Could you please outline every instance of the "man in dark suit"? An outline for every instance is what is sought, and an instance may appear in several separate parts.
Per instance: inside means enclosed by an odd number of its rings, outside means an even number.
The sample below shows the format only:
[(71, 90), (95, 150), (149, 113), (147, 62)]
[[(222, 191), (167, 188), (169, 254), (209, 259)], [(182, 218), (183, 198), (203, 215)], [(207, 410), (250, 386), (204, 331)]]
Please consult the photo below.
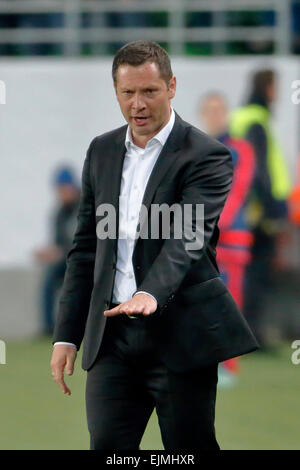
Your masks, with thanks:
[[(232, 175), (232, 161), (228, 149), (181, 119), (169, 105), (176, 92), (176, 79), (173, 75), (168, 55), (158, 44), (146, 41), (136, 41), (121, 48), (114, 58), (112, 71), (117, 100), (128, 125), (96, 137), (89, 147), (84, 165), (77, 231), (67, 261), (67, 268), (54, 335), (54, 349), (51, 363), (53, 378), (67, 395), (71, 393), (64, 381), (64, 371), (72, 375), (77, 351), (84, 336), (83, 369), (87, 370), (86, 399), (87, 417), (92, 449), (137, 450), (152, 410), (156, 408), (165, 449), (220, 449), (215, 437), (214, 422), (218, 362), (255, 350), (257, 343), (232, 298), (220, 278), (215, 259), (215, 248), (218, 238), (217, 223), (231, 185)], [(165, 213), (156, 210), (164, 204), (164, 209), (174, 205), (192, 217), (179, 217), (181, 211)], [(199, 208), (204, 207), (204, 218)], [(177, 228), (183, 228), (179, 237)]]

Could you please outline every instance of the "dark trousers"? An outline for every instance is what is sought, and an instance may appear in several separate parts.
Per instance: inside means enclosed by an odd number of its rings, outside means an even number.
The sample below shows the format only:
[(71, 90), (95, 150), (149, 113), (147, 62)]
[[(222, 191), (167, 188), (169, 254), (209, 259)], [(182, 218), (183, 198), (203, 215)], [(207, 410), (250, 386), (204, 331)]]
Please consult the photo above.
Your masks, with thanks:
[(92, 450), (138, 450), (145, 428), (154, 408), (156, 408), (163, 443), (165, 450), (220, 450), (215, 437), (214, 423), (217, 380), (217, 364), (191, 372), (178, 374), (168, 370), (161, 361), (151, 332), (156, 319), (140, 315), (139, 319), (131, 319), (124, 314), (108, 318), (101, 347), (97, 359), (91, 369), (87, 372), (86, 393), (86, 408), (91, 447)]
[(254, 244), (252, 248), (252, 259), (246, 270), (244, 294), (245, 294), (244, 311), (245, 316), (248, 323), (260, 344), (261, 349), (266, 346), (265, 328), (268, 299), (273, 295), (274, 286), (273, 275), (273, 266), (272, 262), (276, 254), (275, 237), (268, 235), (257, 229), (255, 232)]

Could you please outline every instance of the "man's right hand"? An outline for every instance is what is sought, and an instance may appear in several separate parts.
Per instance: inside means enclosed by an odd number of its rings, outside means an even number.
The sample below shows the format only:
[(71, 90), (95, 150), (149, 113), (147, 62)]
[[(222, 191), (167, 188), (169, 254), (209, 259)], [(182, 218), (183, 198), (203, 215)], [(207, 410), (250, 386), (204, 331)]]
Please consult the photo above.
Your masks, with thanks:
[(77, 350), (75, 346), (69, 345), (55, 345), (54, 347), (50, 364), (52, 371), (52, 375), (54, 380), (60, 387), (65, 394), (72, 395), (70, 390), (65, 383), (64, 378), (64, 369), (67, 375), (72, 375), (74, 370), (74, 365), (76, 358), (77, 354)]

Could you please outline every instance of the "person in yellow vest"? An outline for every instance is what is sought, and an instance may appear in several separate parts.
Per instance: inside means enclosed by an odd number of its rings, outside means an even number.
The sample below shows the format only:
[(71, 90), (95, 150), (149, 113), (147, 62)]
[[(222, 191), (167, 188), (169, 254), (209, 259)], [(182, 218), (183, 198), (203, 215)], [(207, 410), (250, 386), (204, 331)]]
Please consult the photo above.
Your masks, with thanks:
[(247, 213), (248, 219), (253, 228), (254, 242), (252, 249), (252, 260), (246, 271), (244, 312), (263, 349), (268, 346), (264, 333), (264, 323), (265, 303), (267, 296), (272, 295), (272, 271), (276, 257), (278, 240), (285, 230), (287, 219), (287, 199), (290, 193), (291, 185), (283, 153), (272, 128), (272, 106), (276, 99), (276, 75), (274, 71), (267, 69), (258, 71), (253, 75), (248, 103), (232, 113), (230, 127), (230, 136), (238, 138), (244, 138), (250, 142), (255, 151), (256, 159), (256, 168), (252, 192)]

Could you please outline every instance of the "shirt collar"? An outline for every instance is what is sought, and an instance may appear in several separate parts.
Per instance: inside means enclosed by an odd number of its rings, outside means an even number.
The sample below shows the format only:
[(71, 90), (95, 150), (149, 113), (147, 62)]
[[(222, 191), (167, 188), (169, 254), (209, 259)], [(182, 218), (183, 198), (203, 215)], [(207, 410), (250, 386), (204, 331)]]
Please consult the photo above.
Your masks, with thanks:
[[(156, 141), (160, 143), (163, 147), (171, 132), (175, 121), (175, 113), (172, 107), (171, 108), (171, 115), (169, 120), (167, 124), (153, 137), (147, 142), (146, 148), (152, 144)], [(132, 139), (131, 133), (130, 126), (128, 125), (126, 133), (125, 144), (127, 150), (128, 150), (130, 145), (137, 147), (133, 142)]]

